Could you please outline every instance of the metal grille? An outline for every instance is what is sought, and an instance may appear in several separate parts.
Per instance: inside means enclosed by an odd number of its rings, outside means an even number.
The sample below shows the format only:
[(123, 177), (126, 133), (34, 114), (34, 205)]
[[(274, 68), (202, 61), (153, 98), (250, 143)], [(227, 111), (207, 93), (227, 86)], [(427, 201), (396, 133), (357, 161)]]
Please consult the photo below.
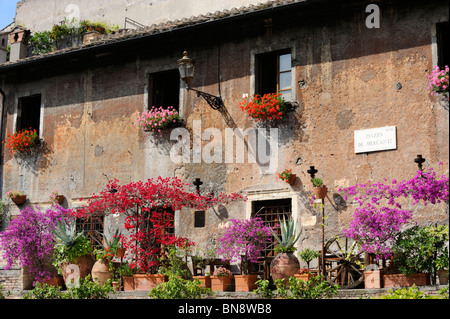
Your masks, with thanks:
[(87, 218), (77, 218), (76, 223), (76, 228), (77, 232), (82, 231), (85, 236), (90, 240), (92, 245), (94, 249), (103, 247), (99, 244), (103, 242), (104, 222), (104, 216), (102, 215), (100, 216), (91, 216)]
[[(252, 203), (252, 216), (262, 218), (262, 220), (276, 232), (279, 237), (281, 233), (279, 225), (279, 220), (283, 218), (283, 216), (288, 219), (292, 214), (292, 200), (290, 199), (267, 200), (261, 201), (256, 201)], [(262, 258), (270, 257), (274, 257), (275, 253), (274, 249), (277, 244), (276, 238), (272, 236), (272, 241), (266, 248), (263, 253)]]

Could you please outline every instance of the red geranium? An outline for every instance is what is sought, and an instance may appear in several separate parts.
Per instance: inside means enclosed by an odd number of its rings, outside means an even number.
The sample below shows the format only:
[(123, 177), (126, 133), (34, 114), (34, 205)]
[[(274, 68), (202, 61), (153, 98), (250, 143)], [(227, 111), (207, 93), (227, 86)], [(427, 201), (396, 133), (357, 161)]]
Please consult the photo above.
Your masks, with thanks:
[(241, 102), (239, 105), (242, 111), (246, 111), (251, 118), (257, 122), (261, 120), (279, 120), (287, 111), (284, 100), (281, 96), (281, 93), (269, 93), (262, 96), (257, 94), (252, 96), (252, 99), (249, 101)]
[(35, 129), (29, 128), (31, 129), (24, 129), (18, 132), (12, 134), (8, 134), (6, 146), (9, 148), (10, 153), (13, 154), (16, 152), (30, 152), (35, 146), (39, 139), (37, 133)]

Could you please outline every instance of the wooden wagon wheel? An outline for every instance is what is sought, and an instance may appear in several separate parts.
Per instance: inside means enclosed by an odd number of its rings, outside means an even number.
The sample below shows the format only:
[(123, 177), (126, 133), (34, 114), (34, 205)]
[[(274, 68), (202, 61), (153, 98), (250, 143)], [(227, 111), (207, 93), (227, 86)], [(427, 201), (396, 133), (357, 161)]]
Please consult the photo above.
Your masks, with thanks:
[(325, 255), (324, 259), (325, 263), (325, 273), (327, 280), (330, 284), (338, 284), (341, 289), (348, 289), (355, 288), (363, 282), (364, 278), (364, 270), (358, 265), (359, 255), (354, 249), (353, 245), (348, 251), (346, 247), (341, 247), (337, 237), (332, 237), (326, 244), (324, 247)]

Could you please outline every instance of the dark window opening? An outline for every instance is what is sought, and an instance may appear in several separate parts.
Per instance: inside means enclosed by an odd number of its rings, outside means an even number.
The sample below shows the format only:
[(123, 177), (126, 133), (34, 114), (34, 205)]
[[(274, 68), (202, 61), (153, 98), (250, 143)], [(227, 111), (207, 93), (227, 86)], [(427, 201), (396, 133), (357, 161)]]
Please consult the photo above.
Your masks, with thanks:
[(449, 40), (450, 35), (449, 31), (450, 27), (450, 22), (443, 22), (436, 25), (437, 42), (438, 52), (438, 65), (441, 70), (446, 66), (450, 66), (450, 59), (449, 54), (450, 56), (449, 50), (450, 52), (449, 45), (450, 41)]
[(160, 72), (151, 74), (149, 78), (149, 109), (153, 106), (158, 107), (162, 106), (162, 107), (167, 109), (170, 105), (179, 112), (180, 77), (178, 69), (174, 70), (164, 71)]
[(19, 98), (18, 103), (17, 121), (16, 130), (19, 131), (25, 129), (35, 129), (39, 135), (40, 121), (41, 94), (31, 96)]
[(194, 227), (197, 228), (205, 227), (205, 211), (195, 211), (194, 222)]
[(256, 68), (255, 72), (256, 80), (256, 94), (262, 95), (270, 93), (281, 93), (284, 98), (288, 101), (291, 100), (292, 85), (291, 82), (291, 69), (292, 59), (290, 50), (284, 50), (261, 54), (256, 56)]

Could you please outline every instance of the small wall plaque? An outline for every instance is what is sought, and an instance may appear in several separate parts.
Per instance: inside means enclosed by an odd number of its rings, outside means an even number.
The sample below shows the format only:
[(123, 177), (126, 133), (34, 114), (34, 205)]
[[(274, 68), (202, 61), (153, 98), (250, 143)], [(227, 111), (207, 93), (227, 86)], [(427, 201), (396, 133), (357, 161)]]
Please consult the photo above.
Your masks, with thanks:
[(396, 126), (388, 126), (390, 127), (385, 127), (369, 129), (354, 131), (354, 143), (355, 153), (363, 153), (386, 150), (391, 150), (397, 148), (396, 137)]

